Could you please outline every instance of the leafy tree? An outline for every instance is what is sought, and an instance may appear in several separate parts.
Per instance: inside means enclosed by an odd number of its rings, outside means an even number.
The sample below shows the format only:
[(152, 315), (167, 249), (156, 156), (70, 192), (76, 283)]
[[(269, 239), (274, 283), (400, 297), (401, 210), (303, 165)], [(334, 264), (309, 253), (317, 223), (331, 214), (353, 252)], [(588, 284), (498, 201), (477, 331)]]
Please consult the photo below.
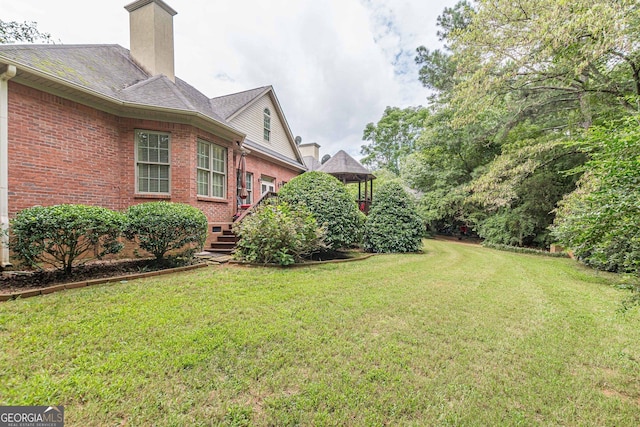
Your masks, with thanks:
[(43, 33), (38, 30), (36, 22), (26, 22), (6, 21), (0, 20), (0, 44), (4, 44), (17, 42), (30, 43), (34, 43), (39, 41), (47, 43), (53, 43), (52, 36), (48, 33)]
[[(622, 115), (635, 108), (630, 100), (638, 94), (638, 45), (629, 42), (638, 32), (638, 4), (631, 1), (609, 2), (594, 0), (580, 0), (568, 3), (548, 0), (526, 3), (516, 3), (503, 0), (482, 0), (477, 3), (472, 19), (463, 30), (450, 33), (450, 45), (458, 66), (456, 83), (450, 100), (458, 123), (474, 123), (484, 111), (500, 106), (503, 111), (495, 141), (502, 147), (497, 157), (476, 173), (469, 188), (471, 196), (466, 200), (481, 209), (471, 213), (480, 235), (495, 243), (547, 245), (549, 240), (547, 228), (554, 218), (553, 208), (563, 195), (573, 191), (578, 175), (568, 176), (562, 172), (582, 164), (587, 158), (574, 147), (566, 145), (566, 141), (577, 138), (593, 124)], [(611, 22), (619, 24), (612, 29)]]
[[(419, 79), (426, 88), (432, 89), (437, 91), (441, 94), (445, 94), (451, 91), (454, 86), (457, 64), (448, 47), (443, 50), (437, 49), (432, 51), (420, 45), (417, 49), (415, 61), (421, 67), (419, 71)], [(463, 0), (451, 8), (445, 8), (442, 14), (438, 17), (437, 22), (440, 29), (437, 34), (438, 34), (440, 41), (448, 41), (454, 31), (460, 31), (465, 29), (470, 23), (474, 11), (471, 5), (467, 1)]]
[(472, 5), (467, 0), (462, 0), (452, 7), (445, 7), (441, 15), (438, 16), (437, 20), (437, 24), (440, 29), (436, 33), (441, 41), (447, 41), (451, 39), (452, 33), (466, 29), (471, 23), (475, 11)]
[(399, 175), (401, 159), (415, 150), (415, 144), (424, 126), (424, 121), (428, 116), (428, 110), (422, 107), (410, 107), (403, 109), (396, 107), (387, 107), (377, 124), (371, 123), (366, 125), (362, 139), (370, 142), (361, 147), (361, 153), (365, 156), (360, 160), (363, 164), (378, 168), (386, 168)]
[(389, 181), (380, 187), (374, 200), (365, 225), (363, 240), (363, 246), (366, 251), (375, 252), (416, 252), (423, 246), (421, 241), (424, 234), (424, 226), (418, 213), (413, 199), (397, 181)]
[[(449, 227), (460, 222), (471, 223), (478, 233), (489, 241), (520, 245), (547, 246), (550, 241), (548, 226), (553, 222), (558, 201), (575, 189), (588, 154), (567, 142), (578, 140), (591, 128), (636, 113), (640, 104), (640, 7), (635, 0), (606, 1), (597, 0), (513, 2), (508, 0), (479, 0), (473, 3), (462, 1), (452, 8), (446, 8), (438, 20), (440, 38), (445, 44), (444, 49), (431, 51), (423, 47), (418, 48), (416, 61), (421, 67), (420, 78), (424, 86), (437, 92), (430, 100), (430, 111), (412, 151), (403, 155), (398, 163), (401, 178), (420, 194), (419, 209), (431, 228)], [(567, 175), (566, 170), (578, 171)]]
[(446, 93), (454, 88), (454, 77), (456, 69), (456, 64), (450, 53), (438, 49), (431, 51), (423, 46), (417, 47), (417, 54), (415, 58), (416, 63), (421, 66), (419, 73), (419, 79), (423, 86), (429, 89), (435, 90), (441, 93)]
[(452, 121), (455, 111), (448, 107), (441, 107), (425, 121), (426, 127), (417, 143), (417, 151), (405, 159), (402, 170), (402, 178), (412, 188), (420, 192), (422, 196), (419, 201), (420, 212), (432, 232), (453, 227), (460, 222), (467, 222), (469, 205), (465, 202), (469, 192), (466, 186), (484, 166), (493, 160), (500, 153), (500, 145), (495, 140), (496, 124), (497, 120), (495, 110), (484, 113), (481, 120), (453, 128)]
[(71, 274), (73, 266), (110, 254), (119, 252), (123, 246), (118, 239), (123, 230), (124, 220), (122, 214), (101, 207), (80, 205), (63, 204), (47, 207), (37, 206), (20, 211), (11, 222), (11, 247), (17, 259), (32, 267), (40, 267), (40, 264), (47, 264), (63, 270), (65, 274)]
[(350, 195), (345, 186), (336, 178), (326, 173), (315, 171), (311, 171), (298, 176), (287, 183), (278, 193), (280, 199), (293, 207), (303, 205), (313, 214), (319, 226), (326, 229), (325, 242), (330, 249), (336, 250), (358, 244), (361, 236), (361, 214), (354, 199)]
[(471, 21), (462, 31), (455, 31), (449, 34), (459, 73), (466, 75), (456, 86), (453, 101), (459, 109), (459, 120), (469, 120), (477, 113), (492, 105), (497, 97), (507, 97), (510, 114), (515, 122), (532, 115), (554, 118), (554, 129), (568, 128), (574, 122), (586, 129), (593, 122), (593, 103), (619, 104), (630, 110), (636, 109), (627, 96), (640, 94), (640, 83), (638, 45), (633, 41), (637, 36), (640, 23), (638, 2), (634, 0), (607, 1), (601, 0), (577, 0), (569, 2), (560, 2), (556, 0), (540, 0), (533, 2), (514, 2), (507, 0), (479, 0)]
[(564, 245), (574, 251), (575, 255), (589, 265), (604, 270), (640, 274), (640, 129), (639, 124), (640, 116), (634, 116), (608, 125), (591, 129), (586, 141), (578, 145), (591, 154), (592, 158), (581, 169), (586, 172), (581, 179), (577, 190), (565, 197), (559, 208), (552, 234)]
[(535, 219), (523, 209), (505, 209), (500, 210), (489, 216), (482, 221), (478, 221), (477, 231), (479, 236), (483, 238), (487, 242), (491, 244), (498, 244), (523, 247), (526, 239), (535, 235)]
[(458, 220), (471, 221), (481, 235), (491, 241), (544, 246), (550, 241), (547, 228), (554, 218), (554, 208), (562, 196), (574, 190), (578, 174), (568, 175), (563, 172), (584, 163), (586, 156), (565, 142), (578, 138), (591, 126), (626, 114), (635, 108), (638, 92), (639, 46), (634, 42), (640, 29), (639, 8), (635, 1), (604, 2), (600, 0), (513, 2), (506, 0), (478, 0), (472, 7), (464, 2), (446, 10), (439, 19), (440, 37), (446, 44), (445, 51), (430, 52), (419, 48), (416, 60), (422, 67), (420, 76), (424, 85), (439, 92), (435, 109), (419, 142), (417, 151), (405, 161), (401, 176), (413, 187), (424, 192), (419, 205), (428, 222), (444, 225)]
[(477, 168), (493, 160), (500, 150), (500, 145), (495, 141), (496, 125), (497, 120), (494, 111), (486, 111), (478, 121), (467, 125), (454, 127), (451, 123), (455, 114), (454, 109), (443, 107), (434, 112), (425, 122), (425, 126), (416, 145), (416, 152), (406, 159), (402, 172), (402, 176), (412, 187), (423, 191), (443, 185), (457, 185), (469, 181)]
[(141, 248), (154, 255), (157, 261), (162, 262), (169, 251), (176, 250), (183, 250), (183, 254), (188, 255), (193, 254), (197, 249), (201, 250), (205, 242), (208, 231), (208, 224), (206, 216), (198, 209), (186, 204), (166, 202), (151, 202), (130, 206), (126, 212), (126, 219), (125, 236), (129, 239), (137, 242)]

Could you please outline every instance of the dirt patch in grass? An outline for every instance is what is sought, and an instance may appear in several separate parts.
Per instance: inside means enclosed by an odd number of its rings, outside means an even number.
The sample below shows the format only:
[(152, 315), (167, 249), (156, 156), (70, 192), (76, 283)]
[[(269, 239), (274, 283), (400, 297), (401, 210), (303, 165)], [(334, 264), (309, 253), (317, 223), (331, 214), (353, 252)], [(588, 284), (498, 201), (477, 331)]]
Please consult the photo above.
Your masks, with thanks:
[(185, 263), (165, 262), (160, 264), (154, 259), (127, 259), (125, 260), (97, 261), (75, 267), (70, 275), (66, 275), (63, 271), (51, 269), (39, 271), (4, 271), (0, 276), (0, 293), (8, 293), (39, 289), (55, 285), (98, 279), (162, 270), (175, 267), (199, 263), (198, 259)]

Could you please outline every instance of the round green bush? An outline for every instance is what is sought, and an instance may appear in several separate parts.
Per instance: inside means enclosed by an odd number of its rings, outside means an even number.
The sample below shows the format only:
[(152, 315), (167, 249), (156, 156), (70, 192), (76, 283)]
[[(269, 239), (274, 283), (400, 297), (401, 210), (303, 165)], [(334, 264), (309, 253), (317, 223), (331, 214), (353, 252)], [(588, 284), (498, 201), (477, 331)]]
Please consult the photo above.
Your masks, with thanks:
[(398, 182), (388, 182), (379, 187), (369, 213), (364, 229), (363, 246), (366, 251), (383, 253), (394, 252), (416, 252), (422, 248), (422, 238), (425, 233), (423, 222), (416, 209), (414, 200), (403, 188)]
[(297, 205), (294, 210), (285, 202), (267, 202), (259, 207), (250, 215), (234, 227), (234, 231), (239, 239), (236, 247), (235, 258), (245, 261), (256, 263), (288, 265), (299, 262), (325, 247), (323, 242), (324, 230), (319, 228), (315, 219), (308, 209)]
[(151, 202), (131, 206), (125, 213), (126, 220), (125, 235), (129, 240), (137, 241), (140, 247), (154, 255), (157, 260), (163, 260), (168, 251), (183, 249), (182, 255), (190, 255), (203, 248), (208, 232), (208, 222), (206, 216), (198, 209), (187, 204), (167, 202)]
[(334, 177), (326, 173), (315, 171), (305, 173), (294, 178), (283, 187), (278, 194), (281, 200), (288, 203), (292, 206), (303, 205), (312, 213), (318, 224), (326, 230), (325, 242), (329, 248), (334, 250), (358, 244), (360, 240), (362, 219), (356, 203), (352, 198), (344, 185)]
[(20, 211), (11, 222), (11, 248), (16, 259), (32, 267), (36, 267), (45, 264), (60, 268), (67, 274), (71, 273), (73, 266), (109, 254), (118, 252), (124, 247), (118, 239), (123, 230), (124, 220), (122, 214), (102, 207), (66, 204), (51, 206), (37, 206)]

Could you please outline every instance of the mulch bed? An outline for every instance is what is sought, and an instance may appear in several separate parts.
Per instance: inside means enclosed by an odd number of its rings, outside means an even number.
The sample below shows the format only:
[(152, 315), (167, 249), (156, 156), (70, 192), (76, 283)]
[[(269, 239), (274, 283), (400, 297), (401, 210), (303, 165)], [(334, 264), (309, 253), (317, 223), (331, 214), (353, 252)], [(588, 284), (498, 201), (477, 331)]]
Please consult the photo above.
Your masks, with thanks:
[(33, 271), (4, 271), (0, 276), (0, 293), (4, 294), (45, 288), (55, 285), (121, 276), (163, 270), (175, 267), (175, 265), (159, 264), (152, 259), (138, 259), (132, 260), (98, 261), (75, 267), (70, 275), (65, 275), (63, 271), (55, 270)]

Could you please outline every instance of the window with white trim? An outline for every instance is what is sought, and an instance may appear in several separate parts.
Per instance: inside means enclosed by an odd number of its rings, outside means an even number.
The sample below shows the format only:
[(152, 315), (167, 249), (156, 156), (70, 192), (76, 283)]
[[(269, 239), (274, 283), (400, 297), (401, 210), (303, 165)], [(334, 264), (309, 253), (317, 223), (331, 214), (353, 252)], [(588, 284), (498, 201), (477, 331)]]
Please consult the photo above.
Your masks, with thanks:
[(198, 140), (197, 145), (197, 194), (201, 196), (220, 198), (226, 198), (226, 190), (227, 150), (223, 147), (217, 145), (203, 140)]
[[(253, 173), (249, 172), (246, 172), (246, 179), (245, 184), (248, 195), (246, 199), (240, 201), (240, 203), (245, 204), (253, 204)], [(240, 170), (238, 170), (238, 176), (237, 189), (238, 197), (240, 197), (241, 191), (241, 177)]]
[(136, 156), (136, 192), (141, 193), (147, 193), (170, 194), (170, 135), (166, 133), (140, 130), (136, 130), (135, 134)]
[(264, 140), (266, 141), (270, 141), (271, 125), (271, 114), (269, 109), (265, 107), (264, 112)]

